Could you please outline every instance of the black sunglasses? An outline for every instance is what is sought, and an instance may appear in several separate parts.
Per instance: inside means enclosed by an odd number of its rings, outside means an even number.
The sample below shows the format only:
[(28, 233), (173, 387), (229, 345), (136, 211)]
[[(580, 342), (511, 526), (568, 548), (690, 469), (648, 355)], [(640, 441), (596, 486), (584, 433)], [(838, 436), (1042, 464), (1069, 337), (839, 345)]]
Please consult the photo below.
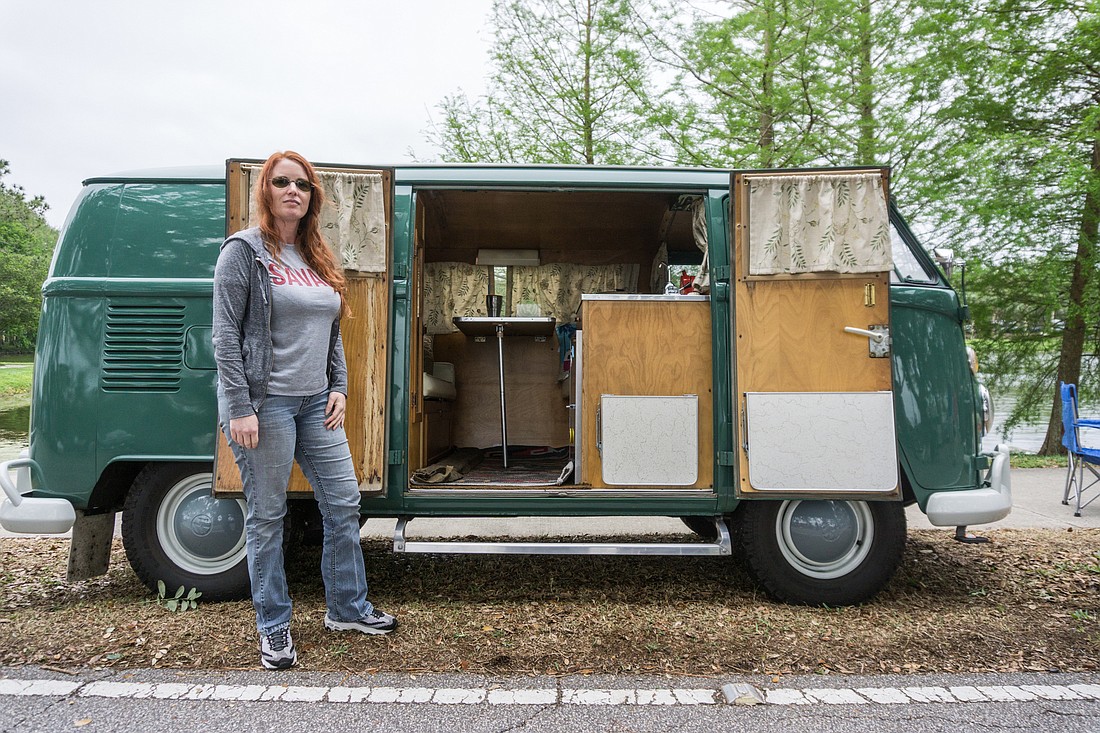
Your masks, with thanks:
[(300, 192), (311, 192), (314, 187), (311, 182), (303, 178), (299, 178), (293, 180), (285, 176), (279, 176), (271, 179), (270, 182), (274, 187), (281, 189), (288, 187), (292, 182)]

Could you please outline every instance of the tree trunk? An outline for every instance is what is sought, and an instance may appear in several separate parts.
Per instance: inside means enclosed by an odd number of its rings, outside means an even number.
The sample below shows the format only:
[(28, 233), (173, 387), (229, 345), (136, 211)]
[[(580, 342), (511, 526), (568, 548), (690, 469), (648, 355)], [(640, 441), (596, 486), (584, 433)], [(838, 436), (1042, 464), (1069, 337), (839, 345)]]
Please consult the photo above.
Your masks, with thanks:
[(774, 106), (774, 61), (776, 39), (777, 11), (773, 2), (765, 3), (764, 14), (763, 70), (761, 81), (761, 105), (759, 111), (758, 143), (761, 167), (769, 167), (773, 166), (775, 145), (774, 134), (775, 111)]
[(592, 28), (594, 21), (594, 13), (591, 0), (587, 3), (587, 13), (585, 25), (583, 113), (583, 142), (585, 163), (591, 165), (595, 163), (594, 148), (594, 128), (591, 79), (592, 47)]
[(858, 9), (858, 43), (859, 47), (857, 96), (859, 107), (859, 137), (857, 157), (859, 165), (876, 165), (876, 126), (874, 116), (874, 96), (872, 22), (872, 9), (870, 0), (863, 0)]
[[(1063, 451), (1061, 443), (1062, 430), (1060, 390), (1057, 385), (1063, 382), (1077, 384), (1080, 377), (1084, 341), (1086, 332), (1085, 313), (1085, 299), (1096, 264), (1097, 237), (1100, 226), (1100, 201), (1095, 192), (1095, 187), (1090, 187), (1085, 197), (1077, 250), (1073, 266), (1066, 320), (1063, 332), (1057, 372), (1057, 381), (1050, 418), (1045, 438), (1039, 451), (1039, 455), (1056, 455)], [(1100, 140), (1093, 140), (1091, 166), (1093, 179), (1100, 179)]]

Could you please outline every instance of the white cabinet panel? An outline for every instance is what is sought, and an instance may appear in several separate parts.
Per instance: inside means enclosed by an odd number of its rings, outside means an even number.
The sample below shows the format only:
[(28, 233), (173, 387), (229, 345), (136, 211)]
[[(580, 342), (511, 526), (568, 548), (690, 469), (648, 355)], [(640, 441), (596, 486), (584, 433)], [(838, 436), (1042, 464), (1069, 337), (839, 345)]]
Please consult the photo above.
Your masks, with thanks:
[(696, 395), (667, 396), (628, 396), (603, 394), (601, 398), (599, 415), (603, 482), (610, 485), (639, 485), (690, 486), (698, 481), (698, 457), (699, 418), (698, 399)]
[(746, 393), (749, 482), (753, 489), (787, 491), (820, 490), (825, 491), (892, 492), (897, 486), (898, 480), (892, 392), (834, 393)]

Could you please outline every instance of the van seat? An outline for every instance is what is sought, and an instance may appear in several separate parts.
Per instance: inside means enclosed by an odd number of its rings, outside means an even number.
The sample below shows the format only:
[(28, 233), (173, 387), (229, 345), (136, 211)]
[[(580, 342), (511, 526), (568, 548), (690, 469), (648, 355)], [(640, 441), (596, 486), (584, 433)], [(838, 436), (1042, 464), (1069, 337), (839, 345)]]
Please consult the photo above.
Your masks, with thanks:
[(455, 384), (455, 378), (454, 365), (446, 362), (435, 362), (432, 366), (432, 372), (425, 371), (423, 375), (423, 393), (425, 399), (435, 399), (451, 401), (455, 400), (457, 395)]

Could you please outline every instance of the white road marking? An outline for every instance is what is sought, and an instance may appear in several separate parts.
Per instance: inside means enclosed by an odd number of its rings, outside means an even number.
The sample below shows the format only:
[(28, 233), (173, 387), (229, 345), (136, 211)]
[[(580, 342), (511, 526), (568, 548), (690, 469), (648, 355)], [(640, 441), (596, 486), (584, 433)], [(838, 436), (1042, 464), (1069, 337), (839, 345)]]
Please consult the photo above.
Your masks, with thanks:
[(33, 696), (67, 696), (80, 687), (82, 683), (56, 680), (0, 680), (0, 695)]
[[(46, 680), (0, 679), (0, 696), (71, 696), (122, 699), (209, 700), (246, 702), (333, 703), (472, 705), (590, 705), (613, 706), (680, 706), (717, 704), (722, 698), (717, 689), (695, 688), (616, 689), (612, 688), (577, 689), (476, 687), (468, 688), (245, 685)], [(840, 688), (778, 688), (761, 690), (768, 705), (876, 705), (994, 703), (1046, 700), (1079, 700), (1100, 701), (1100, 684), (1067, 685), (924, 686)]]

